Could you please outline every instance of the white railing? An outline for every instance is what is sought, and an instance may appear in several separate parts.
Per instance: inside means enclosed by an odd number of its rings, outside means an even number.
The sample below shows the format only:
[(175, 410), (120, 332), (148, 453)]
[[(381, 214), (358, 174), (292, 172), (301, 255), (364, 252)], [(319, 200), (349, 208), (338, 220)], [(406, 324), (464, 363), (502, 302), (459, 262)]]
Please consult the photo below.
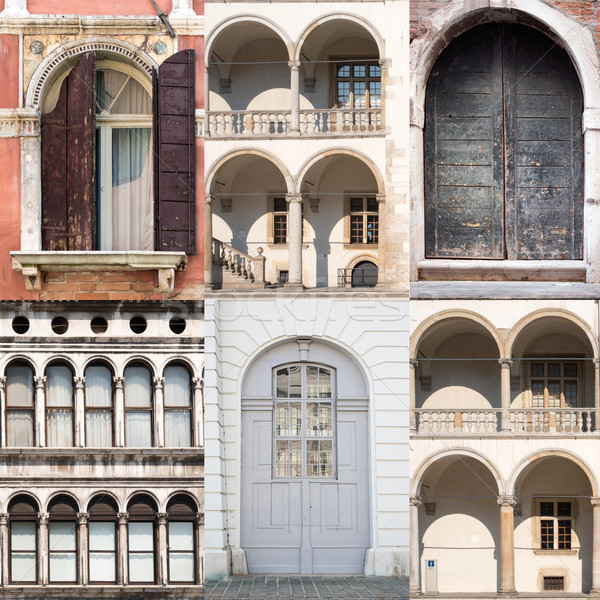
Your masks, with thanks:
[(291, 111), (228, 111), (226, 112), (208, 112), (207, 120), (208, 135), (212, 137), (222, 137), (242, 135), (277, 136), (285, 135), (290, 131)]
[(230, 245), (217, 239), (213, 238), (213, 263), (222, 268), (236, 275), (242, 279), (246, 279), (258, 284), (264, 284), (265, 278), (265, 257), (262, 256), (263, 248), (257, 248), (258, 256), (254, 257), (237, 250)]
[(511, 431), (516, 434), (546, 434), (550, 433), (569, 434), (591, 434), (593, 429), (595, 409), (586, 408), (569, 408), (557, 409), (511, 409)]
[(501, 411), (492, 409), (478, 409), (449, 411), (440, 409), (415, 409), (417, 428), (417, 433), (426, 434), (460, 433), (465, 434), (489, 434), (499, 432), (499, 427)]
[[(370, 109), (321, 109), (300, 110), (298, 114), (299, 130), (294, 133), (301, 136), (328, 135), (354, 135), (361, 136), (376, 133), (383, 129), (382, 108), (372, 108)], [(223, 111), (223, 112), (207, 112), (207, 133), (208, 137), (253, 136), (286, 136), (292, 134), (292, 111)]]
[[(510, 418), (510, 433), (514, 435), (572, 434), (585, 435), (591, 434), (595, 427), (595, 410), (591, 408), (566, 408), (562, 409), (513, 409), (509, 410)], [(500, 430), (502, 410), (497, 409), (458, 409), (454, 410), (434, 409), (414, 409), (414, 419), (417, 434), (429, 435), (434, 434), (497, 434)]]
[(382, 108), (372, 109), (341, 109), (313, 110), (299, 110), (300, 135), (327, 134), (331, 135), (350, 134), (363, 135), (370, 132), (374, 133), (382, 130)]

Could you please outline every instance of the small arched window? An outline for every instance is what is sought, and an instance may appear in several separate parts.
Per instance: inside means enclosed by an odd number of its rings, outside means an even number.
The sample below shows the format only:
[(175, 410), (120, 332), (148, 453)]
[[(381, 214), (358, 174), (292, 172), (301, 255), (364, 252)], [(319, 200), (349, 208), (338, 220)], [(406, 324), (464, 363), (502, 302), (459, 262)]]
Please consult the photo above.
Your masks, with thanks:
[(168, 571), (170, 583), (194, 583), (196, 568), (196, 539), (197, 529), (196, 525), (197, 507), (189, 497), (181, 495), (174, 498), (170, 501), (167, 508), (168, 518)]
[(428, 258), (533, 259), (582, 259), (583, 231), (583, 198), (582, 91), (571, 61), (559, 46), (540, 32), (520, 25), (493, 23), (476, 27), (454, 40), (442, 54), (431, 71), (426, 96), (425, 152), (425, 253)]
[(191, 377), (188, 369), (181, 364), (174, 364), (166, 367), (164, 371), (165, 442), (166, 447), (191, 447)]
[(116, 560), (117, 544), (117, 532), (116, 528), (117, 508), (114, 502), (106, 496), (100, 496), (92, 500), (88, 508), (89, 518), (88, 528), (89, 540), (88, 544), (89, 558), (89, 583), (115, 583), (117, 564)]
[(6, 446), (11, 447), (34, 447), (34, 399), (33, 370), (29, 365), (23, 362), (10, 363), (6, 370), (7, 383), (6, 406)]
[(49, 539), (49, 583), (76, 583), (78, 572), (77, 565), (77, 515), (78, 509), (74, 500), (67, 496), (59, 496), (51, 501), (49, 508), (49, 523), (48, 527)]
[(74, 432), (74, 424), (73, 411), (74, 405), (73, 382), (73, 374), (70, 367), (62, 363), (55, 363), (47, 367), (46, 372), (46, 443), (47, 447), (68, 447), (73, 446)]
[(134, 363), (125, 369), (124, 373), (125, 383), (124, 389), (125, 401), (125, 445), (129, 447), (152, 447), (152, 435), (153, 413), (152, 398), (151, 375), (149, 369), (141, 363)]
[(156, 554), (155, 550), (156, 534), (155, 524), (157, 508), (153, 500), (146, 497), (137, 497), (130, 502), (128, 508), (129, 517), (128, 530), (129, 565), (129, 582), (134, 583), (155, 583)]
[(86, 447), (101, 447), (105, 448), (113, 446), (113, 412), (112, 371), (102, 363), (95, 363), (85, 368), (85, 415)]
[(37, 519), (39, 511), (37, 503), (31, 498), (27, 496), (19, 496), (10, 501), (8, 508), (10, 529), (10, 583), (37, 583)]
[(372, 261), (361, 261), (352, 268), (352, 287), (372, 287), (376, 286), (378, 279), (378, 267)]

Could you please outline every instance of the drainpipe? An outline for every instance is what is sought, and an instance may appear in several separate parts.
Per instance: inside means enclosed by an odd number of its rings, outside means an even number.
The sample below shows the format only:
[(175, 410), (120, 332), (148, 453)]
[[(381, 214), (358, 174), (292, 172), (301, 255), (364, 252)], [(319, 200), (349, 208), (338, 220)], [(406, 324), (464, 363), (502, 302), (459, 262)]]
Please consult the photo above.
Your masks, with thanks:
[(154, 8), (158, 17), (165, 26), (168, 31), (169, 35), (174, 38), (176, 35), (172, 27), (169, 22), (167, 17), (161, 9), (156, 4), (155, 0), (150, 0), (150, 1)]

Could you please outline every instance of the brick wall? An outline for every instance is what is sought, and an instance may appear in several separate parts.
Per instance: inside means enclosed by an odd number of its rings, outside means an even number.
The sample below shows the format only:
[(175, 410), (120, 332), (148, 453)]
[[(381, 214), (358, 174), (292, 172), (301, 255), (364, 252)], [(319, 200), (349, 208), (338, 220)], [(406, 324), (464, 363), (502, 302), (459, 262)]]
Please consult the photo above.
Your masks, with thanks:
[[(595, 33), (597, 47), (600, 49), (600, 0), (546, 0), (547, 3), (553, 5), (591, 29)], [(453, 0), (411, 0), (410, 8), (411, 18), (411, 39), (417, 37), (422, 31), (422, 26), (423, 20), (437, 10), (449, 4)]]
[(157, 276), (155, 272), (78, 272), (74, 273), (54, 272), (49, 272), (45, 274), (43, 290), (40, 294), (40, 300), (54, 300), (58, 301), (73, 300), (134, 300), (138, 301), (149, 300), (165, 300), (171, 295), (167, 292), (160, 292), (156, 291), (157, 281)]

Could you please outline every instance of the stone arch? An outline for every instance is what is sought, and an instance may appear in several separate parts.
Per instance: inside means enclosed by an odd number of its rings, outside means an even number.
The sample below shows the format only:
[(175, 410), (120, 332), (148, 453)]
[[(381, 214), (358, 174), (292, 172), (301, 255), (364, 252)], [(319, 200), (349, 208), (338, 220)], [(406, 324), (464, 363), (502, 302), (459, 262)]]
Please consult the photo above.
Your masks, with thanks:
[(26, 106), (40, 109), (44, 95), (66, 66), (70, 66), (80, 55), (86, 52), (102, 52), (132, 63), (138, 67), (148, 78), (152, 78), (152, 72), (158, 65), (150, 56), (132, 44), (119, 39), (102, 37), (97, 36), (71, 42), (63, 45), (49, 55), (39, 64), (30, 81), (26, 96)]
[(442, 321), (447, 321), (451, 319), (463, 319), (471, 321), (478, 324), (486, 330), (496, 343), (500, 357), (505, 356), (505, 344), (499, 332), (493, 324), (484, 317), (472, 311), (460, 309), (449, 309), (430, 316), (418, 325), (411, 337), (410, 344), (410, 356), (415, 359), (420, 345), (428, 333), (437, 325), (443, 325)]
[(359, 16), (348, 13), (337, 12), (324, 15), (316, 19), (304, 29), (297, 42), (294, 52), (293, 61), (300, 61), (302, 49), (306, 40), (314, 30), (333, 20), (344, 20), (355, 23), (363, 28), (369, 33), (376, 43), (379, 53), (379, 58), (382, 59), (385, 57), (385, 50), (383, 38), (374, 26), (367, 20)]
[(564, 309), (553, 308), (555, 309), (543, 309), (535, 311), (522, 318), (511, 330), (507, 339), (506, 344), (507, 356), (512, 356), (515, 343), (518, 339), (521, 333), (523, 333), (529, 325), (543, 318), (557, 318), (566, 320), (571, 322), (584, 334), (592, 349), (594, 359), (599, 357), (598, 343), (590, 325), (577, 315)]
[(250, 14), (242, 14), (222, 21), (207, 35), (206, 40), (204, 60), (207, 67), (210, 63), (210, 56), (214, 45), (221, 34), (232, 25), (247, 22), (251, 22), (261, 24), (270, 29), (278, 35), (288, 50), (289, 55), (291, 60), (293, 53), (294, 44), (284, 30), (280, 28), (278, 24), (270, 19), (262, 16)]
[(342, 147), (334, 147), (318, 153), (309, 158), (302, 166), (296, 179), (296, 187), (295, 191), (302, 194), (302, 184), (305, 176), (313, 165), (322, 160), (335, 155), (344, 155), (353, 157), (361, 161), (368, 167), (376, 181), (378, 193), (385, 194), (385, 181), (378, 168), (374, 163), (367, 155), (357, 151)]
[(598, 481), (593, 471), (586, 461), (574, 453), (569, 450), (561, 449), (549, 449), (539, 452), (534, 452), (525, 457), (513, 470), (508, 479), (506, 488), (509, 495), (518, 495), (519, 487), (523, 482), (526, 477), (535, 467), (539, 461), (553, 457), (565, 458), (580, 467), (587, 477), (591, 487), (593, 496), (598, 496)]
[(227, 153), (216, 160), (206, 172), (205, 194), (210, 195), (214, 178), (220, 169), (229, 161), (238, 157), (246, 155), (252, 155), (261, 157), (270, 162), (279, 170), (286, 183), (288, 193), (292, 193), (294, 189), (294, 180), (286, 166), (274, 155), (269, 152), (256, 148), (247, 148)]
[(493, 463), (483, 454), (472, 449), (466, 448), (457, 448), (459, 447), (441, 450), (431, 455), (422, 462), (417, 468), (411, 478), (410, 491), (410, 496), (418, 496), (421, 484), (430, 467), (437, 463), (444, 458), (450, 458), (460, 456), (473, 459), (477, 461), (487, 468), (496, 482), (499, 495), (504, 495), (507, 488), (497, 466)]

